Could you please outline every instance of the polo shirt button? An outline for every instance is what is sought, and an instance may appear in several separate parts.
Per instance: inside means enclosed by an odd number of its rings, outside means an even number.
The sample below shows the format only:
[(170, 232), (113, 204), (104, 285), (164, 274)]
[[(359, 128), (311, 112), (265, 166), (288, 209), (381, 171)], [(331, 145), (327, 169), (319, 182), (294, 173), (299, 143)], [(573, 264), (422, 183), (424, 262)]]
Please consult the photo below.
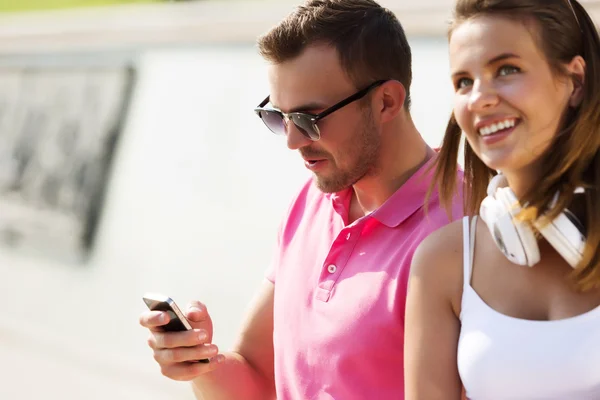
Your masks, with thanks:
[(336, 272), (337, 267), (336, 266), (332, 264), (327, 267), (328, 272), (332, 274)]
[(346, 237), (346, 240), (349, 240), (351, 237), (351, 233), (348, 233)]

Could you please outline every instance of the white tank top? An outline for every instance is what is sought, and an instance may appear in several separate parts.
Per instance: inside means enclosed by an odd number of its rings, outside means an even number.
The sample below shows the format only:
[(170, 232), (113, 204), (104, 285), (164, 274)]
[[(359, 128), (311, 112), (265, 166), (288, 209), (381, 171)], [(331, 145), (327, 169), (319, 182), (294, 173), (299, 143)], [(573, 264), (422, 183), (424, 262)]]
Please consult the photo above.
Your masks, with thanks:
[(471, 286), (471, 278), (476, 221), (474, 217), (470, 227), (467, 216), (463, 219), (464, 277), (463, 293), (460, 318), (461, 326), (457, 357), (458, 369), (469, 400), (600, 400), (600, 307), (575, 317), (552, 321), (535, 321), (509, 317), (494, 310), (483, 301)]

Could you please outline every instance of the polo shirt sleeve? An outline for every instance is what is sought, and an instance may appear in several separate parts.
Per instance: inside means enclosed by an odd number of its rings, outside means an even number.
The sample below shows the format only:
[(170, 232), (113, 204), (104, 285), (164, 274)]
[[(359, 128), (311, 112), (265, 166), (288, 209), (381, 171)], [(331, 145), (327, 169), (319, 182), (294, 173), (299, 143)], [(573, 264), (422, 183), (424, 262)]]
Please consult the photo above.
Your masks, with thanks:
[(309, 178), (293, 198), (279, 224), (275, 244), (272, 251), (270, 263), (265, 273), (265, 278), (274, 284), (283, 254), (286, 252), (286, 246), (291, 236), (293, 236), (298, 224), (302, 219), (306, 203), (314, 191), (312, 178)]
[(288, 206), (288, 207), (280, 221), (277, 231), (276, 238), (271, 254), (271, 258), (265, 275), (266, 279), (273, 283), (275, 283), (277, 272), (279, 268), (282, 253), (284, 252), (284, 235), (296, 202), (299, 196), (296, 196), (292, 202)]
[(276, 279), (277, 265), (278, 267), (280, 257), (282, 232), (284, 224), (284, 221), (282, 220), (277, 231), (277, 235), (275, 245), (272, 251), (271, 258), (265, 275), (266, 279), (274, 284)]

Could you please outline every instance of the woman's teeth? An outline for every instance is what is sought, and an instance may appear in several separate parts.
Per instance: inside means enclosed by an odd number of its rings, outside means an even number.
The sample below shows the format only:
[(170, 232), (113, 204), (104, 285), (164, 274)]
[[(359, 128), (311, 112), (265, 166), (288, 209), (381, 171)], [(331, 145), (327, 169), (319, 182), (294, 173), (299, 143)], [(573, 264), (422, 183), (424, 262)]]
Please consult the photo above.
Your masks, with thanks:
[(479, 129), (479, 133), (483, 136), (487, 136), (498, 132), (507, 129), (514, 127), (516, 123), (516, 119), (506, 119), (508, 120), (501, 121), (484, 127)]

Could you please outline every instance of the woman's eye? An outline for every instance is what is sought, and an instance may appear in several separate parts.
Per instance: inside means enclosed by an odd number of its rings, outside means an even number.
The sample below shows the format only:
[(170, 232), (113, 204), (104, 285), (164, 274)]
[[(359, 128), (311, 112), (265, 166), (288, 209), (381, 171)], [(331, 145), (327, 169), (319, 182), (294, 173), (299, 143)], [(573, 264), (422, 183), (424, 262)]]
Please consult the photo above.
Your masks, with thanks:
[(498, 75), (500, 76), (504, 76), (514, 74), (520, 72), (520, 69), (514, 66), (508, 65), (504, 66), (502, 66), (498, 71)]
[(473, 82), (472, 79), (466, 78), (461, 78), (456, 81), (455, 86), (457, 90), (460, 89), (470, 86)]

